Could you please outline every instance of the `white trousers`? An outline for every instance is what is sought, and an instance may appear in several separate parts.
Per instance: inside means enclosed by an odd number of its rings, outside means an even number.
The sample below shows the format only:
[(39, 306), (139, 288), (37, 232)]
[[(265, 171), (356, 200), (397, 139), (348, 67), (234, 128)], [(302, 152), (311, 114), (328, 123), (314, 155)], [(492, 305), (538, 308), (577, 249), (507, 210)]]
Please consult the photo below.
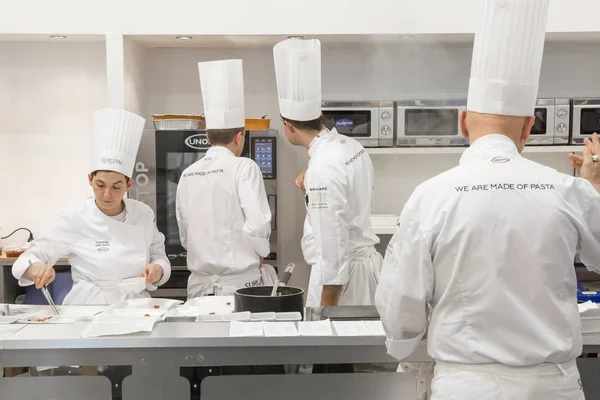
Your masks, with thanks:
[(585, 400), (581, 384), (580, 377), (575, 361), (562, 364), (545, 364), (529, 367), (512, 367), (496, 364), (479, 365), (446, 363), (437, 361), (432, 386), (432, 400)]

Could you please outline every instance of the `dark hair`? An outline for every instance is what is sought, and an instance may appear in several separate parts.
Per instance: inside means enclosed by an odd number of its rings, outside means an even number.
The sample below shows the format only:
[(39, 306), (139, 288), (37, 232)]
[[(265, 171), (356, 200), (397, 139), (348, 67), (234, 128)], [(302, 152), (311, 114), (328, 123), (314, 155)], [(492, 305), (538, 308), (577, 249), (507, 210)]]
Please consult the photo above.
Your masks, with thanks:
[(227, 145), (231, 143), (235, 137), (239, 132), (245, 132), (244, 126), (239, 128), (219, 129), (213, 129), (207, 130), (207, 136), (212, 146), (213, 145)]
[(316, 119), (308, 121), (298, 121), (289, 119), (282, 116), (281, 117), (284, 121), (289, 123), (297, 129), (300, 130), (307, 131), (311, 130), (322, 131), (324, 128), (324, 118), (322, 114)]
[[(100, 170), (96, 170), (91, 173), (92, 177), (94, 177), (96, 176), (98, 172), (114, 172), (116, 171)], [(126, 184), (128, 184), (130, 180), (130, 178), (123, 174), (122, 174), (125, 178)]]

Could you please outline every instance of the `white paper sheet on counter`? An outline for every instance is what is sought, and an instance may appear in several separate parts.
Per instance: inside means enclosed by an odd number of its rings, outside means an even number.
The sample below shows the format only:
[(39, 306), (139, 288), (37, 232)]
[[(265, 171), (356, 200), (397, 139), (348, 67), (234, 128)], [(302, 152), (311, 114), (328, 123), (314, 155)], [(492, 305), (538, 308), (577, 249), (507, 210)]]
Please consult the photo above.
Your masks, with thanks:
[(263, 326), (263, 322), (251, 322), (231, 321), (230, 326), (229, 337), (245, 337), (260, 336), (264, 336)]
[(331, 324), (329, 319), (321, 321), (302, 321), (298, 322), (298, 331), (301, 336), (332, 336), (333, 334)]
[(338, 336), (370, 336), (371, 334), (364, 321), (333, 321), (332, 323)]
[(105, 336), (112, 336), (121, 335), (144, 332), (152, 332), (157, 321), (161, 319), (161, 315), (156, 315), (145, 317), (118, 315), (110, 313), (96, 315), (91, 324), (85, 327), (82, 333), (82, 337), (87, 338)]
[(365, 324), (370, 332), (373, 336), (385, 336), (385, 333), (383, 325), (381, 321), (379, 320), (374, 320), (370, 321), (364, 321)]
[(298, 331), (294, 322), (263, 322), (264, 335), (268, 337), (284, 337), (299, 336)]

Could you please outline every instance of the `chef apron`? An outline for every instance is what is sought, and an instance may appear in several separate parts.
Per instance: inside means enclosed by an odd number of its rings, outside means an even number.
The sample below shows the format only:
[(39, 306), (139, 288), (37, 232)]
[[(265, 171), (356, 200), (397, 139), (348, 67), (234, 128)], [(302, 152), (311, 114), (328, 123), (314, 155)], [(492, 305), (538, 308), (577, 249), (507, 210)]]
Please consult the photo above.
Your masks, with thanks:
[[(349, 272), (349, 279), (348, 284), (344, 286), (338, 305), (340, 306), (355, 305), (374, 305), (374, 299), (383, 261), (382, 256), (374, 248), (369, 246), (353, 250), (350, 255)], [(320, 266), (312, 265), (308, 289), (306, 307), (319, 307), (321, 303), (322, 286), (320, 283)]]
[(529, 367), (511, 367), (499, 364), (462, 364), (448, 363), (436, 361), (435, 374), (432, 384), (432, 400), (585, 400), (578, 369), (575, 361), (561, 364), (555, 364), (547, 363)]
[(247, 270), (240, 273), (207, 275), (192, 271), (188, 280), (188, 300), (197, 297), (209, 295), (220, 296), (231, 296), (238, 288), (261, 286), (272, 286), (277, 278), (277, 274), (272, 266), (268, 264), (263, 264), (260, 268)]
[[(131, 225), (105, 217), (106, 228), (99, 232), (94, 232), (99, 236), (92, 239), (86, 238), (77, 242), (74, 247), (74, 253), (79, 257), (107, 269), (102, 272), (102, 279), (93, 280), (86, 277), (84, 271), (77, 271), (73, 276), (74, 285), (63, 301), (63, 305), (101, 305), (112, 304), (127, 298), (146, 298), (151, 297), (146, 290), (138, 293), (122, 293), (117, 284), (128, 278), (140, 277), (144, 266), (148, 264), (147, 242), (146, 233), (143, 227)], [(107, 243), (108, 245), (99, 247), (98, 243)]]

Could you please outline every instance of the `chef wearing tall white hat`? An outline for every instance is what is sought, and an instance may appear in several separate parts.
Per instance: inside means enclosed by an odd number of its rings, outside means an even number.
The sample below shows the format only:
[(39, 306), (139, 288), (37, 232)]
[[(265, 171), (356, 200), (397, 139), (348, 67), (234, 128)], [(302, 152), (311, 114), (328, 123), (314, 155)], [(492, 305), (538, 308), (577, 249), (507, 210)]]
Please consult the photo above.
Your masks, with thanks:
[(290, 38), (274, 46), (274, 56), (280, 111), (286, 136), (290, 143), (307, 148), (310, 159), (303, 183), (306, 193), (307, 217), (303, 240), (303, 252), (308, 261), (313, 261), (307, 302), (307, 306), (350, 305), (373, 305), (382, 259), (373, 246), (380, 241), (373, 232), (370, 219), (373, 189), (373, 167), (369, 156), (361, 144), (354, 139), (325, 128), (321, 110), (321, 50), (319, 41)]
[(582, 338), (576, 295), (576, 280), (573, 262), (577, 253), (590, 270), (600, 271), (600, 168), (591, 155), (600, 153), (600, 143), (587, 141), (581, 176), (588, 180), (565, 175), (520, 156), (530, 134), (538, 89), (549, 0), (487, 0), (481, 2), (482, 9), (474, 46), (467, 112), (460, 116), (461, 130), (471, 143), (460, 159), (460, 165), (421, 184), (404, 206), (396, 232), (388, 247), (375, 302), (388, 336), (388, 352), (398, 360), (407, 357), (421, 341), (428, 324), (428, 304), (431, 308), (427, 343), (429, 355), (436, 360), (432, 399), (491, 400), (579, 400), (584, 398), (575, 360), (582, 352)]
[(200, 80), (206, 120), (207, 136), (211, 146), (204, 157), (187, 168), (182, 174), (177, 190), (177, 214), (181, 243), (187, 251), (187, 265), (191, 273), (188, 283), (188, 298), (209, 295), (232, 295), (237, 288), (263, 285), (263, 277), (270, 282), (276, 273), (270, 265), (261, 266), (262, 260), (270, 251), (271, 214), (260, 168), (253, 160), (241, 156), (245, 140), (245, 130), (243, 68), (241, 60), (222, 60), (199, 63)]
[(46, 286), (54, 280), (55, 273), (52, 267), (61, 257), (68, 256), (74, 285), (62, 304), (110, 304), (126, 298), (150, 297), (148, 290), (154, 290), (170, 278), (170, 264), (165, 254), (164, 237), (156, 228), (154, 213), (150, 207), (138, 201), (124, 198), (125, 193), (133, 186), (132, 175), (145, 121), (141, 116), (119, 109), (103, 109), (95, 112), (91, 169), (88, 178), (95, 195), (83, 204), (63, 212), (57, 225), (51, 233), (34, 241), (31, 246), (13, 265), (12, 273), (22, 286), (35, 284), (37, 288)]

